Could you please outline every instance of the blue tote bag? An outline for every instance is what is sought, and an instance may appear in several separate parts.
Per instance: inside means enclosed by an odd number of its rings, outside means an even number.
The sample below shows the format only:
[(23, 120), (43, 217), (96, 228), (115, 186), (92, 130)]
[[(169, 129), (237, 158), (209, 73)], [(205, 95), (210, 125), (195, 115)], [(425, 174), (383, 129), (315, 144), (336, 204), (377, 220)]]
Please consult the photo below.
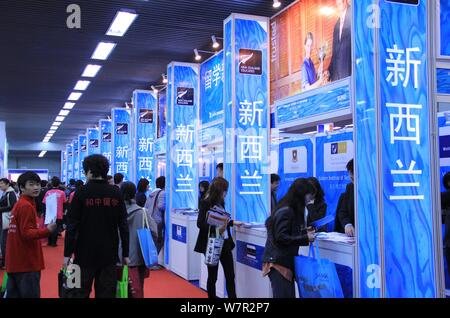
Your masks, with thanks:
[(153, 240), (151, 231), (149, 227), (146, 211), (144, 209), (143, 218), (143, 228), (137, 230), (137, 233), (142, 254), (146, 267), (149, 268), (158, 264), (158, 255), (156, 247)]
[(309, 255), (307, 256), (300, 255), (295, 257), (295, 276), (299, 291), (300, 298), (343, 298), (343, 290), (334, 264), (328, 260), (320, 258), (319, 250), (314, 242), (310, 246)]

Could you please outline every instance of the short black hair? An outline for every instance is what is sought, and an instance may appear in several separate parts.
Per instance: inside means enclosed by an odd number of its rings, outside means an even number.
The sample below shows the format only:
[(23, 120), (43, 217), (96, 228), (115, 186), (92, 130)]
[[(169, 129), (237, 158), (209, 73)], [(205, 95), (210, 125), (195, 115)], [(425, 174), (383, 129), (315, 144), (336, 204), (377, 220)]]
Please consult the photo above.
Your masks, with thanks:
[(116, 173), (114, 176), (114, 184), (117, 185), (121, 183), (124, 179), (124, 175), (120, 173)]
[(81, 188), (84, 184), (85, 183), (81, 180), (77, 180), (75, 184), (75, 187), (77, 190)]
[[(70, 179), (69, 181), (69, 185), (74, 186), (76, 182), (76, 180), (74, 179)], [(84, 164), (83, 167), (84, 169)]]
[(41, 180), (41, 187), (43, 188), (47, 187), (48, 181), (46, 180)]
[(107, 176), (107, 180), (109, 180), (113, 179), (113, 176), (109, 175)]
[(149, 186), (149, 181), (146, 179), (145, 178), (141, 178), (138, 183), (137, 187), (137, 191), (140, 192), (146, 192), (147, 190), (148, 184)]
[(220, 169), (223, 170), (223, 163), (220, 163), (216, 165), (216, 169)]
[(7, 185), (11, 185), (11, 183), (9, 179), (5, 178), (1, 178), (0, 181), (1, 182), (5, 183)]
[(60, 186), (61, 183), (59, 178), (55, 176), (51, 179), (51, 183), (52, 187), (56, 188)]
[(84, 159), (83, 164), (83, 168), (86, 175), (90, 171), (92, 174), (94, 178), (96, 178), (100, 177), (104, 179), (106, 179), (109, 169), (109, 162), (107, 158), (102, 155), (98, 154), (94, 154), (89, 156)]
[(20, 190), (22, 193), (22, 188), (25, 188), (27, 182), (29, 181), (33, 181), (40, 184), (41, 182), (41, 180), (38, 174), (32, 171), (28, 171), (20, 175), (17, 182)]
[(447, 172), (443, 177), (443, 185), (446, 190), (450, 190), (450, 185), (449, 187), (450, 179), (450, 172)]
[(347, 164), (346, 167), (347, 171), (351, 172), (353, 175), (354, 171), (354, 165), (353, 161), (354, 162), (352, 158)]
[(281, 180), (280, 176), (277, 174), (271, 174), (271, 183), (277, 182)]
[(125, 201), (131, 205), (131, 200), (135, 198), (136, 192), (136, 187), (134, 183), (130, 182), (123, 182), (120, 188), (123, 196), (124, 201)]
[(165, 176), (161, 176), (156, 179), (156, 187), (160, 189), (165, 189)]

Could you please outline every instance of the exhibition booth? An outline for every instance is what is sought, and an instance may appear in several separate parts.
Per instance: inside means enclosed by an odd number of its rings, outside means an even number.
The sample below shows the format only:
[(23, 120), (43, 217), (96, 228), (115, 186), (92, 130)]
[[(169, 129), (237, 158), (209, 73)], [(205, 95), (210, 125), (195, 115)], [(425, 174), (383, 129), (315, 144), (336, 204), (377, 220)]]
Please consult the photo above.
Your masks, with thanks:
[[(157, 177), (166, 176), (166, 235), (160, 263), (186, 280), (198, 281), (201, 288), (206, 289), (207, 271), (203, 255), (193, 252), (198, 233), (197, 222), (200, 181), (211, 181), (216, 175), (216, 164), (224, 163), (224, 176), (231, 184), (224, 204), (234, 220), (245, 222), (242, 227), (233, 229), (237, 297), (270, 298), (272, 294), (269, 278), (262, 276), (262, 260), (267, 234), (264, 224), (271, 211), (270, 173), (277, 173), (281, 178), (277, 199), (283, 198), (294, 180), (301, 177), (317, 177), (324, 191), (327, 207), (326, 216), (334, 221), (340, 197), (350, 182), (346, 166), (350, 158), (355, 160), (355, 238), (335, 232), (335, 221), (328, 222), (316, 239), (321, 256), (335, 264), (345, 297), (379, 298), (444, 297), (450, 282), (443, 252), (443, 230), (439, 193), (443, 191), (441, 178), (450, 168), (450, 44), (450, 6), (447, 1), (409, 1), (365, 0), (344, 2), (303, 0), (294, 3), (271, 18), (233, 14), (224, 21), (223, 50), (201, 63), (171, 62), (167, 69), (168, 86), (158, 92), (141, 90), (134, 91), (129, 107), (112, 109), (110, 120), (104, 120), (68, 145), (62, 155), (62, 180), (83, 179), (81, 164), (85, 156), (99, 152), (111, 160), (111, 174), (120, 173), (136, 184), (141, 178), (149, 179), (152, 192)], [(220, 265), (217, 286), (217, 296), (226, 297), (223, 270)], [(308, 255), (308, 249), (300, 248), (299, 254)]]

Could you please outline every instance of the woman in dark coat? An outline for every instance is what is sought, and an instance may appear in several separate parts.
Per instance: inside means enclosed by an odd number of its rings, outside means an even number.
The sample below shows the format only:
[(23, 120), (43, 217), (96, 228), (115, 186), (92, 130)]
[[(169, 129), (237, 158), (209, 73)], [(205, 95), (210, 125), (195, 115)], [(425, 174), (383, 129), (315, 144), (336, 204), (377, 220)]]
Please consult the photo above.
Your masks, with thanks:
[(271, 283), (274, 298), (295, 298), (294, 269), (294, 258), (298, 253), (299, 246), (307, 246), (310, 242), (314, 241), (314, 230), (307, 230), (305, 219), (305, 211), (306, 203), (311, 201), (314, 197), (316, 190), (311, 182), (303, 178), (299, 178), (291, 185), (286, 196), (282, 198), (273, 216), (269, 217), (266, 222), (267, 232), (267, 239), (263, 259), (263, 276), (268, 275)]
[[(200, 201), (199, 208), (199, 213), (197, 223), (198, 228), (200, 229), (195, 248), (194, 250), (199, 253), (205, 254), (207, 245), (209, 230), (212, 234), (216, 232), (216, 227), (208, 225), (207, 218), (208, 211), (215, 206), (221, 209), (225, 210), (225, 198), (227, 194), (229, 183), (223, 178), (217, 176), (212, 182), (203, 200)], [(230, 227), (234, 225), (238, 226), (242, 224), (241, 222), (229, 220), (219, 230), (220, 234), (225, 234), (225, 239), (220, 259), (224, 271), (228, 296), (228, 298), (236, 298), (234, 265), (232, 251), (235, 246), (231, 236)], [(218, 269), (219, 265), (215, 266), (208, 266), (208, 271), (207, 290), (209, 298), (216, 298), (216, 289), (215, 285), (217, 280)]]

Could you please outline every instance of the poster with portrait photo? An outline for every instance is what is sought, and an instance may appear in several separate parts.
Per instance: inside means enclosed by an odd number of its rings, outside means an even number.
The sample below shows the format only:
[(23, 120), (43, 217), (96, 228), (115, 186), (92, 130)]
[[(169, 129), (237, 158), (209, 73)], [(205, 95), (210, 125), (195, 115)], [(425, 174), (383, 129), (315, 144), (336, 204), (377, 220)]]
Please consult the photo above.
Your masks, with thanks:
[(351, 76), (351, 50), (352, 42), (351, 33), (352, 15), (351, 0), (298, 0), (294, 4), (271, 19), (270, 26), (271, 72), (271, 104), (278, 100), (309, 90), (321, 87), (328, 84)]

